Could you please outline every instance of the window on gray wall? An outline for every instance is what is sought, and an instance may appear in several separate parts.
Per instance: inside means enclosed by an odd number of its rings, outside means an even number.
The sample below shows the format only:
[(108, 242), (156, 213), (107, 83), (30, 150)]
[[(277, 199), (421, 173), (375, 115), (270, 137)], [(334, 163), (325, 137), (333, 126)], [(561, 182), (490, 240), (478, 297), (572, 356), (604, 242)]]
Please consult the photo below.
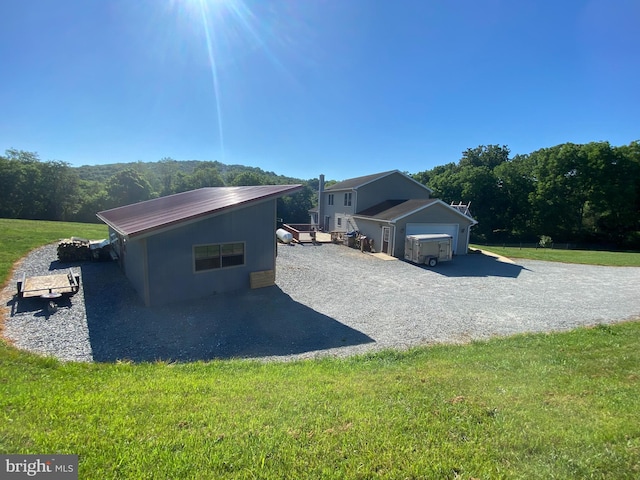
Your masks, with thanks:
[(344, 198), (344, 206), (351, 206), (352, 204), (352, 193), (345, 193)]
[(196, 272), (236, 266), (245, 264), (245, 248), (244, 243), (237, 243), (228, 243), (194, 246), (193, 252), (194, 262), (194, 267)]
[(333, 194), (329, 194), (327, 198), (328, 198), (328, 205), (334, 205), (334, 196)]

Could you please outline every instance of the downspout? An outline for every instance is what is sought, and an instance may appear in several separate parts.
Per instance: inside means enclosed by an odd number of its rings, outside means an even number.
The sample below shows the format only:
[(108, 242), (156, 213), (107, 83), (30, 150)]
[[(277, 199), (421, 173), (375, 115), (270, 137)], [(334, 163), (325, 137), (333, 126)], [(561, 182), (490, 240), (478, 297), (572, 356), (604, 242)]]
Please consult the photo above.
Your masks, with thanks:
[(395, 257), (395, 253), (396, 233), (396, 224), (392, 222), (389, 223), (390, 229), (390, 255)]
[(325, 178), (324, 174), (320, 174), (319, 178), (318, 193), (318, 210), (317, 227), (319, 230), (323, 230), (324, 224), (324, 190)]

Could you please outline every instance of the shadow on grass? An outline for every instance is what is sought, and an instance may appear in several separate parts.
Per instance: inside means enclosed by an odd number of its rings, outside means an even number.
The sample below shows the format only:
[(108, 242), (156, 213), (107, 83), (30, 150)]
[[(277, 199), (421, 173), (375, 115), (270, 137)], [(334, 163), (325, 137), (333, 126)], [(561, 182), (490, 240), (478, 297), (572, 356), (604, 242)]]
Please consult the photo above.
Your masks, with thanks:
[(424, 269), (449, 277), (494, 277), (517, 278), (523, 270), (529, 270), (520, 265), (503, 261), (495, 257), (478, 253), (454, 257), (452, 261), (439, 263), (434, 267), (430, 267), (423, 265), (418, 265), (418, 267)]
[(125, 359), (137, 362), (161, 360), (182, 361), (279, 356), (374, 342), (368, 336), (293, 300), (276, 286), (230, 294), (221, 294), (203, 299), (160, 307), (145, 307), (115, 263), (82, 265), (83, 285), (90, 341), (95, 361), (108, 362)]

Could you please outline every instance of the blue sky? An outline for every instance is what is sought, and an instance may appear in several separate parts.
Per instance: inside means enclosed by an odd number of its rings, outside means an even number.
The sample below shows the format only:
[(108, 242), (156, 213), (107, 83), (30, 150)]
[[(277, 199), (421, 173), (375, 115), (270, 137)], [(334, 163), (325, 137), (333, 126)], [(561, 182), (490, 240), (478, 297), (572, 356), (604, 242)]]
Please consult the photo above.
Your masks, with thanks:
[(0, 153), (9, 148), (38, 152), (42, 160), (62, 160), (74, 165), (157, 160), (162, 158), (211, 160), (248, 165), (307, 180), (323, 173), (330, 179), (341, 179), (393, 169), (414, 173), (459, 160), (464, 149), (491, 144), (508, 145), (514, 155), (567, 142), (582, 143), (605, 140), (619, 146), (640, 139), (640, 3), (636, 0), (565, 0), (559, 1), (457, 0), (272, 0), (3, 0), (0, 4)]

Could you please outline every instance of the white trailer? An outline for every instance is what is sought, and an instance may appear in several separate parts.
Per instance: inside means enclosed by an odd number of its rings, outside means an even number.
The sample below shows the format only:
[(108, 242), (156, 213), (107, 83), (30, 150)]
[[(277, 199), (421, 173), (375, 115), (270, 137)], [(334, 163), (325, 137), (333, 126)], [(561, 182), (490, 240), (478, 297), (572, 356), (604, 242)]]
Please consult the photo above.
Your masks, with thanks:
[(433, 268), (439, 262), (452, 260), (452, 248), (453, 236), (445, 234), (417, 234), (413, 235), (407, 235), (405, 241), (405, 260), (418, 264), (425, 264)]

